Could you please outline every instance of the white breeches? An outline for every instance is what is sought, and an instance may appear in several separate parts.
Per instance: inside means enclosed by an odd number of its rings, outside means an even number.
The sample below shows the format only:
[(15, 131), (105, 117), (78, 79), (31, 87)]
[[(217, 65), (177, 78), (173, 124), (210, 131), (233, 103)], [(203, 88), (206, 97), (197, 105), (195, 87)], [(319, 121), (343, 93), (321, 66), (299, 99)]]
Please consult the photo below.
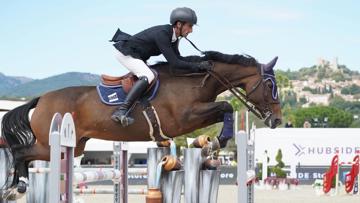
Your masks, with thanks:
[(149, 84), (153, 81), (155, 76), (148, 66), (142, 60), (134, 58), (131, 56), (127, 56), (123, 55), (120, 51), (116, 49), (116, 51), (115, 56), (117, 60), (131, 72), (135, 74), (138, 77), (146, 76), (148, 80)]

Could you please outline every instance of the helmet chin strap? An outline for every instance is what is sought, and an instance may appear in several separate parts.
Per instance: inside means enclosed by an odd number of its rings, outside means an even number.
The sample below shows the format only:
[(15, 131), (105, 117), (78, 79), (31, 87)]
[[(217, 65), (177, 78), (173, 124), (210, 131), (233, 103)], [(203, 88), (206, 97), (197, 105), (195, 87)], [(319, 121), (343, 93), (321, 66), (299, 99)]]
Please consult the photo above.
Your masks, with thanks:
[(180, 36), (183, 37), (183, 33), (182, 29), (184, 24), (182, 22), (181, 25), (179, 29), (180, 29)]

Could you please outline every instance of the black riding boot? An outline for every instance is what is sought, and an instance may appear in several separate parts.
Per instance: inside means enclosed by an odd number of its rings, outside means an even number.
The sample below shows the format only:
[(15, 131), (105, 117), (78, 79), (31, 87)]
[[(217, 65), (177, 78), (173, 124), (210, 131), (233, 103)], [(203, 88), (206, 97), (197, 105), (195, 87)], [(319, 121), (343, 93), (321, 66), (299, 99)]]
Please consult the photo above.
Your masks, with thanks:
[(147, 78), (145, 77), (141, 77), (134, 85), (129, 92), (125, 100), (116, 110), (111, 117), (111, 119), (117, 122), (121, 122), (122, 126), (127, 127), (125, 126), (131, 125), (134, 121), (134, 119), (130, 117), (127, 117), (126, 113), (132, 105), (143, 93), (147, 88), (149, 84)]

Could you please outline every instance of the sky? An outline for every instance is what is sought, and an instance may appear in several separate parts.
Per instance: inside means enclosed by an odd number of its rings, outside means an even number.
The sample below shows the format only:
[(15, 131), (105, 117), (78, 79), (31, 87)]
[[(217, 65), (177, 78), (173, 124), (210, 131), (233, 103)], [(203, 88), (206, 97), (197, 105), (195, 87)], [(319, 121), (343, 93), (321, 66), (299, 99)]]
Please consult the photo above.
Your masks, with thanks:
[[(237, 0), (208, 1), (204, 0), (181, 1), (139, 0), (135, 1), (115, 0), (86, 0), (66, 1), (55, 0), (47, 1), (43, 0), (25, 1), (15, 0), (13, 1), (0, 1), (0, 72), (9, 76), (23, 76), (39, 79), (71, 71), (99, 74), (122, 75), (128, 71), (114, 58), (114, 46), (107, 40), (111, 39), (117, 28), (130, 34), (134, 34), (147, 28), (156, 25), (168, 24), (172, 9), (185, 6), (195, 10), (198, 17), (198, 26), (194, 26), (193, 32), (188, 37), (202, 50), (215, 50), (230, 54), (248, 54), (253, 56), (264, 63), (270, 60), (275, 56), (279, 56), (277, 68), (284, 70), (294, 70), (315, 65), (320, 57), (332, 61), (334, 57), (338, 57), (339, 64), (344, 64), (350, 69), (360, 71), (360, 1), (352, 0), (335, 1), (315, 0), (280, 1), (256, 0), (249, 1)], [(200, 54), (185, 40), (180, 41), (180, 51), (183, 56)], [(162, 57), (152, 57), (149, 62), (154, 63), (165, 58)]]

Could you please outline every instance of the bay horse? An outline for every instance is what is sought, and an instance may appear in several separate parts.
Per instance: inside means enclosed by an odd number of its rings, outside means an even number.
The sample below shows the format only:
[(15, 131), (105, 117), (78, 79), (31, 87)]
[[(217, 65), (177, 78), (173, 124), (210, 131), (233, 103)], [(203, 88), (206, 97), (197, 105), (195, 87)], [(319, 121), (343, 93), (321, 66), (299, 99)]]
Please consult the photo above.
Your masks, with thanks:
[[(257, 63), (246, 63), (250, 58), (239, 55), (218, 54), (212, 61), (213, 69), (204, 73), (194, 74), (190, 77), (185, 75), (174, 75), (168, 63), (156, 64), (153, 68), (157, 70), (159, 74), (160, 86), (156, 98), (150, 102), (156, 110), (161, 123), (161, 128), (164, 134), (170, 138), (176, 137), (213, 124), (224, 121), (224, 115), (233, 113), (233, 107), (226, 101), (215, 101), (218, 95), (225, 91), (229, 90), (245, 103), (248, 108), (260, 118), (265, 120), (265, 124), (271, 128), (276, 128), (281, 122), (281, 112), (273, 67), (277, 61), (270, 66)], [(66, 88), (50, 92), (32, 100), (25, 104), (10, 111), (2, 118), (2, 136), (6, 142), (5, 146), (6, 154), (13, 160), (8, 170), (12, 169), (13, 177), (12, 182), (4, 186), (3, 196), (9, 199), (18, 199), (26, 192), (28, 179), (28, 166), (31, 160), (44, 160), (49, 161), (50, 157), (49, 136), (50, 121), (56, 112), (62, 113), (71, 112), (76, 126), (77, 144), (75, 151), (75, 156), (82, 155), (87, 139), (94, 138), (116, 141), (149, 141), (149, 126), (142, 114), (142, 108), (137, 104), (130, 115), (136, 119), (132, 125), (125, 127), (111, 120), (111, 115), (116, 107), (106, 105), (101, 102), (95, 86), (79, 86)], [(233, 136), (233, 131), (230, 137), (218, 136), (222, 147), (226, 146), (226, 141)], [(33, 108), (33, 113), (30, 119), (29, 112)]]

